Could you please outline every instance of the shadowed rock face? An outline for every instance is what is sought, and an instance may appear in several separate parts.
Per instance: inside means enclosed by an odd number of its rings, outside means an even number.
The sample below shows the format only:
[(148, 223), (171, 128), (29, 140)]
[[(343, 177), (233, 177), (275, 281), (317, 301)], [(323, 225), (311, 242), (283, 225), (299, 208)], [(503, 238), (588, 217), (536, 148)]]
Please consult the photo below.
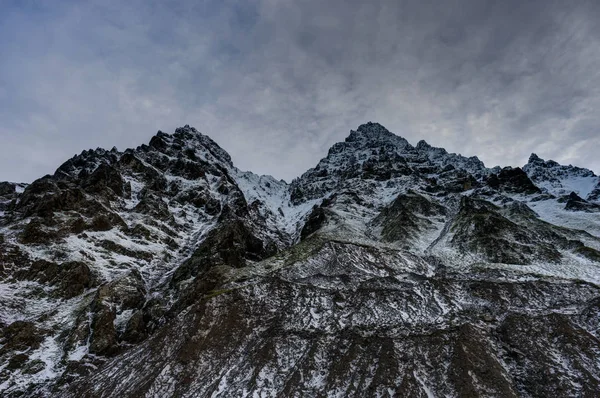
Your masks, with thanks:
[(59, 264), (53, 263), (43, 260), (39, 260), (32, 263), (31, 267), (19, 270), (14, 273), (15, 278), (22, 280), (37, 281), (45, 285), (55, 287), (56, 294), (67, 299), (80, 295), (87, 289), (97, 285), (94, 276), (91, 272), (89, 267), (84, 263), (78, 262), (71, 262)]
[[(599, 294), (598, 288), (590, 284), (538, 278), (520, 282), (512, 281), (509, 273), (484, 270), (465, 274), (433, 269), (415, 259), (400, 259), (397, 253), (343, 243), (329, 242), (307, 256), (251, 284), (230, 285), (229, 289), (205, 296), (186, 309), (180, 317), (141, 345), (106, 365), (104, 370), (73, 390), (72, 394), (84, 392), (83, 396), (211, 396), (227, 386), (227, 393), (237, 397), (245, 391), (292, 396), (374, 396), (390, 392), (395, 396), (418, 396), (427, 390), (436, 396), (570, 396), (598, 392), (599, 385), (585, 382), (600, 373), (597, 358), (599, 345), (596, 337), (580, 325), (581, 314), (598, 309), (586, 303)], [(555, 369), (563, 378), (547, 377), (546, 369)], [(127, 383), (128, 377), (134, 377), (138, 383)], [(565, 368), (558, 358), (568, 361)]]
[(313, 233), (317, 231), (325, 224), (326, 220), (326, 214), (324, 208), (315, 206), (312, 211), (308, 217), (306, 222), (301, 232), (301, 239), (305, 239)]
[(409, 192), (408, 194), (399, 196), (373, 220), (373, 225), (381, 225), (381, 235), (384, 240), (390, 242), (399, 241), (408, 242), (419, 238), (419, 234), (425, 230), (432, 229), (432, 218), (440, 217), (445, 218), (447, 211), (445, 207), (422, 196), (413, 192)]
[(600, 212), (600, 205), (594, 204), (596, 203), (591, 203), (585, 200), (578, 196), (575, 192), (571, 192), (566, 199), (565, 210), (575, 211), (596, 212)]
[(527, 264), (540, 259), (546, 262), (557, 262), (561, 260), (561, 255), (555, 246), (556, 242), (551, 240), (545, 241), (544, 237), (538, 235), (538, 231), (527, 228), (502, 216), (495, 207), (487, 202), (474, 200), (464, 197), (461, 203), (460, 210), (450, 226), (450, 231), (454, 233), (451, 244), (463, 251), (480, 254), (488, 261), (496, 263), (519, 264)]
[(595, 193), (600, 183), (591, 171), (533, 157), (523, 168), (486, 168), (480, 159), (453, 154), (420, 141), (415, 147), (376, 123), (367, 123), (333, 146), (317, 166), (289, 184), (235, 168), (228, 154), (209, 138), (188, 125), (170, 134), (158, 132), (147, 145), (123, 151), (87, 150), (64, 163), (55, 173), (28, 184), (0, 183), (0, 395), (4, 396), (111, 397), (221, 397), (254, 396), (309, 397), (563, 397), (600, 395), (600, 214)]
[(517, 167), (518, 168), (505, 167), (497, 175), (493, 174), (487, 179), (487, 184), (493, 188), (510, 192), (518, 193), (532, 194), (542, 192), (539, 188), (535, 186), (524, 171)]

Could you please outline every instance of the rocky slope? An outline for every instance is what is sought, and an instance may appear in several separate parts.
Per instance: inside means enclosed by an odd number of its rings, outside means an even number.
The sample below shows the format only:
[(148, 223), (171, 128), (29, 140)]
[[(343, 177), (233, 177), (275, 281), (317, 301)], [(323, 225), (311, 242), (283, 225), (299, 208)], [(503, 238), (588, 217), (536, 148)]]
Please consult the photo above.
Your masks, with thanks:
[(600, 179), (589, 170), (542, 160), (534, 154), (523, 168), (487, 168), (478, 158), (452, 154), (421, 141), (414, 146), (375, 123), (366, 123), (330, 149), (324, 160), (290, 183), (236, 169), (229, 155), (209, 138), (187, 125), (171, 135), (160, 132), (138, 149), (87, 150), (64, 163), (55, 173), (28, 184), (0, 183), (0, 391), (3, 396), (121, 397), (210, 396), (362, 397), (513, 396), (599, 396), (600, 383)]

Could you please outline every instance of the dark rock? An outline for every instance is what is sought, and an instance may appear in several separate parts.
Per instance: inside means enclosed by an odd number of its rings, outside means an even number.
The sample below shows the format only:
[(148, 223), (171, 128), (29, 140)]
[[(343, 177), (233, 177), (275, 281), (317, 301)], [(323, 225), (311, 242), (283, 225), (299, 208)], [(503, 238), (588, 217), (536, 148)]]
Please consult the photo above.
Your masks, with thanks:
[(43, 226), (39, 220), (31, 220), (23, 229), (19, 237), (19, 241), (24, 244), (45, 244), (50, 242), (59, 238), (58, 232), (50, 230)]
[(104, 285), (99, 288), (96, 295), (96, 300), (102, 302), (106, 302), (116, 306), (122, 310), (135, 309), (140, 309), (144, 304), (146, 296), (146, 292), (141, 275), (136, 270), (131, 272)]
[[(535, 316), (530, 316), (522, 314), (510, 314), (502, 323), (499, 329), (499, 336), (509, 354), (504, 358), (512, 372), (515, 382), (520, 388), (522, 395), (531, 396), (595, 396), (600, 389), (600, 382), (594, 378), (589, 379), (589, 374), (579, 358), (594, 358), (599, 343), (596, 338), (570, 321), (568, 317), (562, 314), (552, 313), (547, 315)], [(540, 364), (552, 364), (554, 355), (558, 355), (566, 363), (572, 364), (572, 370), (558, 366), (553, 368), (552, 374), (544, 370)], [(581, 390), (576, 392), (577, 384)], [(531, 336), (536, 336), (532, 341)]]
[(301, 239), (304, 240), (310, 235), (318, 230), (326, 223), (327, 219), (323, 208), (319, 206), (315, 206), (309, 216), (304, 226), (301, 231)]
[(298, 204), (302, 202), (304, 198), (304, 194), (300, 188), (296, 186), (292, 190), (290, 195), (290, 199), (293, 204)]
[(146, 324), (144, 320), (143, 312), (139, 311), (135, 311), (132, 315), (127, 324), (124, 332), (121, 337), (123, 341), (134, 344), (139, 342), (143, 340), (147, 337)]
[(562, 256), (553, 243), (542, 240), (532, 231), (503, 217), (498, 211), (497, 207), (488, 202), (462, 197), (460, 211), (453, 221), (450, 230), (454, 234), (451, 240), (452, 245), (467, 253), (476, 253), (481, 255), (491, 262), (514, 264), (529, 264), (534, 258), (541, 259), (553, 263), (559, 262)]
[(592, 261), (600, 263), (600, 251), (597, 250), (592, 248), (588, 247), (582, 245), (574, 250), (574, 252)]
[(23, 367), (24, 364), (28, 361), (29, 357), (28, 355), (24, 354), (17, 354), (10, 359), (6, 368), (10, 370), (15, 370)]
[(70, 182), (66, 181), (55, 181), (50, 177), (46, 177), (37, 180), (26, 188), (14, 208), (14, 210), (26, 217), (35, 216), (46, 218), (52, 217), (55, 213), (60, 212), (75, 211), (88, 216), (92, 216), (105, 209), (97, 199), (102, 199), (100, 195), (96, 198), (86, 198), (85, 194), (82, 189)]
[(69, 232), (73, 234), (79, 234), (86, 230), (87, 226), (85, 221), (84, 219), (80, 217), (76, 217), (71, 223), (69, 228)]
[(600, 205), (593, 203), (588, 202), (580, 197), (574, 192), (572, 192), (565, 198), (562, 200), (566, 201), (565, 210), (574, 211), (596, 212), (600, 212)]
[(101, 164), (91, 175), (82, 181), (82, 187), (88, 192), (99, 194), (106, 194), (108, 189), (118, 196), (122, 197), (124, 193), (124, 186), (125, 184), (118, 170), (112, 166)]
[(167, 149), (167, 144), (161, 136), (157, 135), (150, 140), (149, 145), (150, 147), (160, 151), (163, 150)]
[(483, 391), (493, 391), (502, 397), (519, 397), (519, 393), (512, 384), (509, 376), (501, 364), (495, 357), (495, 353), (486, 336), (476, 328), (470, 325), (462, 325), (459, 330), (454, 343), (454, 348), (450, 365), (450, 372), (449, 379), (457, 388), (458, 395), (462, 397), (479, 397)]
[(155, 217), (161, 220), (168, 221), (173, 219), (173, 215), (169, 212), (168, 206), (163, 200), (153, 194), (147, 193), (139, 202), (134, 209), (137, 212), (149, 215), (150, 216)]
[(499, 174), (493, 174), (488, 178), (487, 183), (490, 187), (508, 192), (518, 193), (533, 194), (540, 193), (541, 191), (530, 179), (524, 171), (520, 168), (504, 167)]
[(31, 375), (36, 374), (42, 371), (46, 368), (46, 364), (43, 360), (36, 359), (27, 363), (23, 368), (22, 372), (25, 374), (29, 374)]
[(177, 283), (200, 274), (207, 271), (212, 267), (221, 264), (227, 265), (238, 268), (245, 266), (248, 260), (253, 261), (258, 261), (269, 256), (273, 255), (276, 249), (270, 248), (260, 239), (253, 235), (241, 220), (235, 220), (226, 222), (217, 228), (212, 230), (191, 257), (191, 258), (182, 264), (173, 275), (173, 282)]
[(90, 226), (90, 230), (95, 231), (107, 231), (112, 229), (116, 227), (124, 229), (128, 226), (124, 221), (118, 214), (114, 213), (104, 213), (95, 216), (92, 221)]
[[(165, 315), (165, 303), (161, 299), (156, 297), (151, 297), (145, 304), (142, 310), (142, 314), (143, 316), (142, 320), (145, 327), (147, 333), (151, 333), (157, 329), (161, 325)], [(139, 323), (134, 326), (138, 326), (142, 323)]]
[(104, 355), (111, 355), (116, 353), (117, 349), (117, 333), (114, 325), (115, 317), (115, 313), (108, 305), (98, 303), (95, 307), (94, 315), (91, 327), (92, 329), (92, 333), (90, 341), (89, 352), (93, 354)]
[(4, 344), (0, 349), (0, 355), (1, 355), (7, 352), (19, 350), (20, 351), (25, 351), (31, 349), (37, 349), (40, 345), (44, 338), (45, 332), (38, 329), (33, 322), (26, 321), (15, 321), (4, 328), (1, 332), (1, 336), (4, 340)]
[(8, 182), (0, 182), (0, 197), (2, 196), (6, 197), (7, 196), (11, 196), (16, 193), (16, 184)]
[(74, 297), (81, 294), (87, 289), (96, 285), (96, 279), (91, 272), (88, 266), (84, 263), (75, 261), (58, 264), (42, 260), (37, 260), (32, 263), (30, 267), (19, 271), (14, 274), (17, 279), (34, 280), (44, 284), (55, 286), (57, 288), (53, 292), (54, 295), (67, 299)]
[(109, 251), (121, 254), (133, 258), (148, 261), (152, 260), (153, 254), (149, 252), (139, 251), (127, 248), (111, 240), (106, 239), (99, 242), (99, 246)]
[(400, 195), (373, 220), (373, 225), (382, 226), (381, 235), (384, 240), (390, 242), (399, 241), (403, 241), (407, 242), (418, 237), (420, 233), (424, 232), (432, 228), (432, 224), (431, 217), (436, 217), (445, 216), (447, 210), (442, 206), (414, 192), (410, 192), (404, 195)]

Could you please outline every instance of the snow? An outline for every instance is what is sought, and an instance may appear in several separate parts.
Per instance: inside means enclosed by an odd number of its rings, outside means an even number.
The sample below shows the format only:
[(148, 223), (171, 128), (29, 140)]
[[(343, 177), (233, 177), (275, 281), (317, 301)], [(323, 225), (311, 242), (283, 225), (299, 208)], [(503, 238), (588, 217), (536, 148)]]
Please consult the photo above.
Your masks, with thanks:
[[(244, 220), (261, 239), (272, 239), (281, 251), (275, 256), (239, 269), (223, 267), (222, 280), (227, 289), (246, 289), (241, 296), (256, 300), (255, 306), (264, 306), (264, 325), (273, 317), (282, 317), (284, 332), (323, 332), (324, 338), (314, 345), (311, 366), (300, 373), (308, 394), (319, 395), (328, 385), (328, 349), (336, 332), (355, 329), (366, 336), (375, 335), (386, 328), (409, 326), (412, 333), (425, 326), (439, 326), (461, 309), (482, 304), (483, 300), (458, 289), (449, 296), (436, 289), (429, 279), (440, 277), (438, 270), (426, 256), (434, 255), (453, 272), (463, 272), (467, 279), (483, 269), (507, 270), (507, 276), (497, 276), (497, 281), (516, 282), (543, 280), (583, 280), (600, 286), (600, 268), (597, 263), (563, 250), (563, 261), (558, 264), (539, 262), (526, 265), (486, 263), (479, 256), (458, 251), (452, 244), (453, 233), (449, 228), (462, 196), (478, 196), (478, 189), (437, 196), (423, 192), (423, 177), (440, 177), (441, 173), (401, 175), (385, 181), (366, 178), (341, 176), (350, 166), (363, 164), (377, 155), (372, 148), (391, 146), (408, 166), (437, 170), (449, 165), (480, 175), (492, 173), (476, 158), (468, 158), (422, 144), (413, 147), (405, 140), (370, 126), (353, 135), (356, 140), (340, 144), (319, 165), (291, 184), (273, 178), (239, 170), (231, 165), (227, 154), (209, 139), (192, 129), (181, 130), (192, 135), (183, 148), (192, 150), (198, 159), (219, 165), (224, 174), (206, 172), (194, 180), (158, 170), (140, 153), (140, 162), (160, 173), (175, 192), (205, 192), (223, 205), (229, 198), (217, 190), (228, 174), (232, 177), (250, 206), (252, 216)], [(188, 203), (182, 204), (168, 188), (159, 195), (174, 218), (162, 221), (134, 211), (147, 186), (143, 178), (129, 170), (122, 177), (131, 187), (131, 198), (117, 200), (109, 205), (131, 229), (139, 223), (151, 232), (151, 238), (134, 238), (118, 228), (69, 235), (49, 245), (23, 245), (16, 240), (18, 229), (2, 228), (7, 240), (32, 259), (56, 260), (57, 253), (65, 254), (64, 261), (85, 261), (104, 282), (112, 281), (134, 269), (141, 273), (149, 297), (166, 296), (164, 288), (179, 265), (187, 259), (219, 222), (219, 215), (210, 215)], [(304, 360), (309, 343), (300, 339), (293, 345), (287, 341), (298, 337), (292, 333), (285, 334), (285, 339), (273, 341), (273, 361), (259, 368), (243, 367), (249, 345), (262, 333), (260, 326), (252, 330), (217, 370), (211, 368), (219, 353), (205, 353), (196, 363), (198, 391), (208, 391), (215, 397), (228, 395), (232, 391), (243, 391), (243, 396), (274, 396), (287, 381), (286, 377)], [(0, 280), (0, 321), (7, 324), (19, 320), (34, 320), (46, 330), (67, 331), (73, 327), (76, 315), (87, 309), (96, 292), (92, 289), (71, 300), (51, 299), (52, 289), (34, 282), (12, 282)], [(425, 227), (411, 242), (381, 242), (381, 231), (372, 221), (399, 196), (412, 191), (446, 207), (450, 215), (422, 217)], [(522, 201), (532, 208), (544, 222), (580, 231), (570, 232), (589, 247), (600, 248), (600, 213), (571, 212), (555, 199), (536, 201), (525, 195), (509, 195), (510, 199)], [(34, 377), (16, 373), (0, 387), (0, 391), (34, 381), (41, 382), (57, 377), (62, 371), (61, 359), (80, 361), (89, 353), (89, 342), (85, 342), (66, 353), (57, 340), (58, 333), (47, 337), (31, 357), (45, 363), (45, 369)], [(540, 187), (556, 195), (568, 194), (572, 190), (584, 198), (598, 185), (598, 177), (566, 168), (559, 170), (560, 178), (538, 182)], [(297, 246), (298, 252), (286, 249), (299, 242), (300, 231), (314, 206), (319, 206), (327, 199), (327, 223), (315, 235), (324, 242), (322, 247)], [(169, 396), (177, 393), (179, 365), (167, 364), (161, 367), (147, 396)], [(201, 329), (191, 331), (200, 339), (208, 339), (215, 322), (229, 307), (218, 307), (222, 296), (211, 298)], [(422, 369), (411, 371), (427, 397), (434, 397), (433, 382)], [(288, 308), (282, 309), (273, 304), (277, 283), (284, 284)], [(135, 310), (117, 311), (114, 326), (121, 332)], [(291, 195), (293, 187), (306, 188), (307, 197), (292, 204)], [(160, 155), (162, 161), (182, 161), (181, 149)], [(365, 370), (364, 383), (369, 385), (378, 365), (374, 360)], [(129, 251), (123, 254), (102, 248), (103, 241), (112, 242)], [(358, 385), (351, 379), (345, 389), (338, 388), (329, 395), (340, 396)], [(137, 369), (131, 368), (121, 385), (135, 383)], [(578, 310), (574, 304), (553, 310), (565, 313)], [(255, 374), (255, 386), (239, 387)], [(164, 241), (170, 236), (180, 248), (169, 247)], [(56, 220), (68, 220), (68, 214), (56, 213)], [(343, 300), (336, 303), (331, 292), (342, 294)], [(124, 354), (134, 356), (144, 351), (140, 348)], [(195, 316), (182, 312), (177, 321)], [(166, 143), (173, 144), (174, 136), (164, 136)], [(348, 366), (353, 372), (360, 364), (352, 363)], [(143, 363), (149, 370), (153, 363)]]
[(565, 258), (561, 263), (557, 264), (543, 263), (543, 262), (532, 264), (499, 264), (495, 263), (477, 264), (478, 267), (494, 268), (501, 269), (509, 269), (525, 276), (530, 275), (534, 275), (551, 277), (569, 280), (580, 280), (592, 283), (600, 286), (600, 266), (596, 263), (576, 256), (568, 252), (561, 253)]
[(571, 192), (575, 192), (579, 196), (585, 199), (600, 182), (600, 178), (596, 176), (570, 176), (566, 178), (558, 180), (558, 182), (547, 181), (537, 181), (536, 185), (551, 194), (557, 196), (562, 196), (570, 194)]
[(14, 372), (4, 383), (0, 384), (0, 391), (8, 392), (11, 390), (17, 390), (26, 386), (32, 383), (41, 383), (55, 378), (60, 375), (63, 370), (63, 366), (59, 364), (62, 354), (62, 350), (56, 336), (48, 336), (42, 343), (40, 348), (30, 353), (29, 356), (30, 361), (40, 360), (45, 365), (44, 369), (34, 374), (30, 375), (24, 374), (20, 372)]
[(591, 170), (570, 165), (561, 165), (551, 160), (545, 161), (536, 156), (532, 156), (528, 164), (523, 167), (523, 169), (536, 185), (546, 192), (555, 196), (562, 196), (567, 195), (573, 192), (577, 193), (581, 198), (586, 199), (595, 188), (600, 186), (600, 177), (596, 176)]
[(419, 383), (423, 389), (428, 398), (435, 398), (435, 396), (430, 388), (420, 376), (418, 375), (416, 371), (414, 371), (413, 374), (415, 378)]
[(559, 202), (555, 199), (549, 199), (547, 200), (530, 202), (526, 204), (535, 211), (541, 219), (552, 224), (568, 228), (585, 231), (597, 237), (600, 237), (600, 213), (592, 213), (580, 211), (568, 211), (564, 210), (565, 204)]
[(125, 209), (130, 210), (134, 208), (140, 201), (139, 199), (139, 195), (145, 185), (141, 182), (134, 178), (130, 176), (123, 176), (123, 180), (131, 185), (131, 199), (125, 200)]
[(82, 360), (85, 355), (89, 352), (89, 345), (81, 345), (83, 346), (78, 346), (76, 349), (69, 353), (68, 358), (71, 361), (78, 361)]
[(5, 281), (0, 283), (0, 321), (6, 325), (19, 320), (26, 320), (37, 317), (43, 313), (52, 309), (60, 303), (46, 297), (37, 297), (35, 292), (39, 290), (51, 291), (51, 289), (36, 282), (30, 281), (25, 281), (9, 282)]
[(299, 231), (299, 224), (311, 211), (314, 205), (318, 204), (323, 200), (319, 198), (306, 201), (298, 205), (292, 205), (290, 198), (290, 186), (283, 181), (277, 180), (270, 176), (259, 176), (250, 172), (242, 172), (236, 169), (233, 174), (237, 185), (240, 188), (249, 204), (256, 200), (261, 201), (266, 211), (262, 213), (266, 218), (274, 223), (277, 230), (283, 231), (288, 235), (294, 237)]

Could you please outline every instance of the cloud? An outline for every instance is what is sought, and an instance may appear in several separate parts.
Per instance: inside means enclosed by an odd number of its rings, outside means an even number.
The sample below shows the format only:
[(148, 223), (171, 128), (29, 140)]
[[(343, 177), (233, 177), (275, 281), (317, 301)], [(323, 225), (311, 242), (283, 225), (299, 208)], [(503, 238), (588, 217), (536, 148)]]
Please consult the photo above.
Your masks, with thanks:
[(344, 139), (350, 129), (370, 120), (377, 121), (415, 144), (419, 139), (467, 155), (477, 155), (489, 165), (522, 165), (532, 151), (543, 157), (600, 170), (595, 144), (600, 136), (600, 47), (600, 5), (592, 1), (444, 1), (300, 1), (191, 1), (175, 2), (106, 0), (83, 2), (63, 2), (50, 6), (33, 1), (0, 6), (0, 29), (2, 61), (0, 65), (0, 179), (29, 181), (53, 170), (65, 159), (89, 147), (131, 147), (147, 141), (156, 130), (170, 131), (183, 124), (194, 125), (229, 151), (238, 167), (290, 180), (315, 164), (333, 143)]

